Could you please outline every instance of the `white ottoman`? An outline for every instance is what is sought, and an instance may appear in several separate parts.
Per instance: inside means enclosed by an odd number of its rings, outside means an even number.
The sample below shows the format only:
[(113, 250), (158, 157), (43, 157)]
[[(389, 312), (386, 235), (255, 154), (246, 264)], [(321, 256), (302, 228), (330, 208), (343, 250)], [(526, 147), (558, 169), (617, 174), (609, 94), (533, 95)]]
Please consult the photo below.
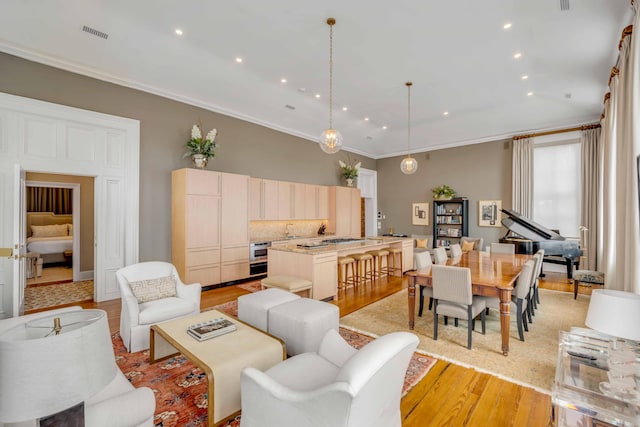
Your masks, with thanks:
[(268, 313), (271, 308), (278, 305), (295, 300), (300, 299), (300, 296), (280, 289), (273, 288), (244, 295), (238, 298), (238, 318), (243, 321), (263, 331), (268, 332)]
[(312, 298), (312, 282), (308, 280), (291, 276), (277, 275), (265, 278), (261, 281), (262, 289), (269, 288), (277, 288), (294, 293), (300, 293), (304, 292), (304, 296)]
[(282, 339), (286, 343), (287, 353), (291, 356), (307, 352), (317, 352), (320, 344), (327, 331), (331, 329), (339, 330), (339, 308), (332, 304), (307, 298), (301, 298), (271, 308), (268, 313), (269, 333)]

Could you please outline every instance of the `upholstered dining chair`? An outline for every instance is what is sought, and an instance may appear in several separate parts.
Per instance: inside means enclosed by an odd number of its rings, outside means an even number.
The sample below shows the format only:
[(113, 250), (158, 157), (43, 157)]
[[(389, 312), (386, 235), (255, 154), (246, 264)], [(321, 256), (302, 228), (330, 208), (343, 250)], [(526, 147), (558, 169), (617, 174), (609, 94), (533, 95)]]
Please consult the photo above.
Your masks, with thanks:
[[(431, 256), (429, 252), (424, 252), (420, 253), (414, 253), (414, 268), (417, 270), (430, 267), (432, 264)], [(427, 286), (419, 285), (419, 310), (418, 315), (422, 316), (425, 295), (429, 297), (429, 310), (431, 309), (433, 300), (432, 296), (433, 296), (432, 288)]]
[(515, 246), (514, 244), (504, 243), (491, 243), (491, 250), (490, 248), (491, 253), (511, 254), (515, 254)]
[[(462, 236), (460, 240), (460, 244), (463, 251), (474, 250), (480, 251), (484, 250), (483, 249), (484, 238), (480, 237), (479, 238), (475, 238), (467, 236)], [(471, 249), (467, 249), (465, 250), (465, 244), (473, 244), (473, 247)]]
[(438, 264), (444, 264), (447, 260), (447, 256), (446, 249), (443, 247), (438, 247), (434, 249), (433, 250), (433, 263)]
[(326, 333), (317, 352), (299, 354), (287, 359), (264, 372), (253, 368), (244, 368), (241, 377), (241, 396), (242, 408), (241, 427), (317, 427), (321, 426), (342, 427), (401, 427), (400, 401), (405, 375), (413, 353), (418, 343), (418, 338), (413, 334), (406, 332), (394, 332), (375, 339), (358, 350), (346, 343), (334, 329)]
[(130, 353), (148, 349), (150, 344), (150, 328), (152, 324), (199, 313), (200, 309), (201, 287), (200, 283), (185, 285), (181, 280), (175, 268), (171, 263), (161, 262), (144, 262), (121, 268), (115, 273), (120, 289), (122, 303), (120, 325), (120, 334), (125, 346)]
[(471, 273), (470, 268), (438, 265), (432, 265), (432, 280), (434, 304), (433, 310), (434, 316), (434, 340), (437, 340), (438, 330), (438, 315), (444, 315), (446, 320), (448, 316), (458, 319), (463, 319), (468, 321), (468, 342), (467, 347), (471, 350), (472, 340), (472, 332), (474, 328), (474, 319), (479, 315), (481, 316), (482, 328), (482, 334), (485, 334), (485, 308), (486, 306), (484, 297), (473, 296), (472, 290)]
[(451, 245), (450, 246), (450, 255), (452, 258), (461, 256), (463, 252), (462, 251), (461, 246), (458, 244), (453, 244)]
[[(518, 277), (514, 291), (512, 294), (511, 307), (511, 312), (517, 315), (517, 327), (520, 340), (525, 341), (523, 329), (528, 331), (527, 320), (527, 309), (529, 302), (530, 289), (534, 280), (534, 274), (536, 266), (536, 261), (533, 258), (524, 264)], [(486, 307), (500, 310), (500, 302), (499, 298), (493, 297), (485, 297)]]

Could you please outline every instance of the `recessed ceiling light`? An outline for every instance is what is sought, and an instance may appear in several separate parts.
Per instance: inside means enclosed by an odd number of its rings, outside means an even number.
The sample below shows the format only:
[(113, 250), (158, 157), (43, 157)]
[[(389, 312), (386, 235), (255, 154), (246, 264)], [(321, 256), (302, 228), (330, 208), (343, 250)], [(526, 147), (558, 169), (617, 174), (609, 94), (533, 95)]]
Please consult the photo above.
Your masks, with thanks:
[(449, 114), (448, 110), (447, 112), (446, 110), (443, 114), (444, 116), (448, 116)]
[(532, 96), (534, 93), (531, 91), (527, 93), (527, 96)]
[(522, 80), (526, 80), (530, 77), (528, 75), (524, 75), (522, 76), (521, 77)]
[(281, 83), (287, 83), (287, 79), (285, 78), (281, 78)]
[(512, 56), (516, 59), (517, 59), (521, 58), (522, 54), (519, 52), (516, 53)]
[(348, 109), (348, 107), (347, 106), (343, 106), (342, 109), (342, 111), (347, 111)]
[(385, 125), (381, 127), (383, 128), (382, 129), (386, 130), (387, 129), (389, 128)]
[(302, 87), (303, 88), (299, 88), (298, 91), (302, 93), (305, 93), (306, 92), (306, 88)]
[(370, 136), (366, 136), (367, 141), (368, 140), (372, 140), (373, 138)]
[(180, 36), (183, 35), (183, 31), (180, 29), (175, 29), (175, 34), (180, 35)]
[(511, 28), (512, 26), (512, 24), (510, 23), (506, 23), (502, 26), (504, 27), (502, 28), (506, 30)]
[(319, 94), (315, 94), (315, 98), (319, 98), (322, 96)]
[(365, 117), (364, 120), (365, 121), (369, 121), (369, 117)]
[(243, 61), (244, 60), (240, 57), (236, 57), (235, 60), (237, 63), (242, 63)]

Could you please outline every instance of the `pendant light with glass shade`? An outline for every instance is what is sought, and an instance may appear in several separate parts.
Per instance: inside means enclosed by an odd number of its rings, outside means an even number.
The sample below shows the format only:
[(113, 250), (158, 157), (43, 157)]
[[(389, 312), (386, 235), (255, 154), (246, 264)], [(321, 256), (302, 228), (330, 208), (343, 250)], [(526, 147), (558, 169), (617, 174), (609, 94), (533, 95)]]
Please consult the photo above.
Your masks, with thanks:
[(412, 82), (408, 82), (404, 84), (408, 87), (408, 115), (407, 138), (407, 157), (402, 160), (400, 167), (403, 173), (409, 175), (415, 173), (418, 167), (418, 164), (416, 160), (410, 156), (410, 141), (411, 135), (410, 131), (411, 113), (411, 90)]
[(333, 25), (335, 25), (336, 20), (333, 18), (328, 18), (326, 22), (330, 27), (330, 49), (329, 72), (329, 128), (321, 134), (319, 143), (321, 148), (325, 153), (332, 154), (337, 152), (342, 148), (343, 142), (342, 136), (338, 131), (333, 128), (332, 121), (333, 99)]

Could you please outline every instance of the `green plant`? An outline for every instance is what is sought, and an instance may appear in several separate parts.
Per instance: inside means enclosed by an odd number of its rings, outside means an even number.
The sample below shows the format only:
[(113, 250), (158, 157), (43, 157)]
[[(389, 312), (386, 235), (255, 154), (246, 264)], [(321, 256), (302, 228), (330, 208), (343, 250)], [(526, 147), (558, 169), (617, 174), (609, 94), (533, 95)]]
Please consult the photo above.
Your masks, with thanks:
[(341, 160), (339, 160), (339, 164), (342, 170), (341, 175), (346, 179), (354, 179), (358, 176), (358, 172), (362, 162), (358, 162), (354, 165), (352, 165), (350, 160), (348, 164)]
[(192, 126), (191, 139), (187, 143), (187, 150), (183, 157), (188, 157), (197, 154), (203, 155), (207, 159), (215, 156), (215, 149), (217, 146), (215, 139), (217, 135), (217, 131), (215, 128), (210, 131), (203, 140), (202, 135), (201, 128), (197, 125)]
[(432, 190), (434, 198), (442, 198), (440, 197), (450, 198), (454, 197), (456, 194), (455, 190), (448, 186), (443, 184), (443, 185), (433, 188)]

